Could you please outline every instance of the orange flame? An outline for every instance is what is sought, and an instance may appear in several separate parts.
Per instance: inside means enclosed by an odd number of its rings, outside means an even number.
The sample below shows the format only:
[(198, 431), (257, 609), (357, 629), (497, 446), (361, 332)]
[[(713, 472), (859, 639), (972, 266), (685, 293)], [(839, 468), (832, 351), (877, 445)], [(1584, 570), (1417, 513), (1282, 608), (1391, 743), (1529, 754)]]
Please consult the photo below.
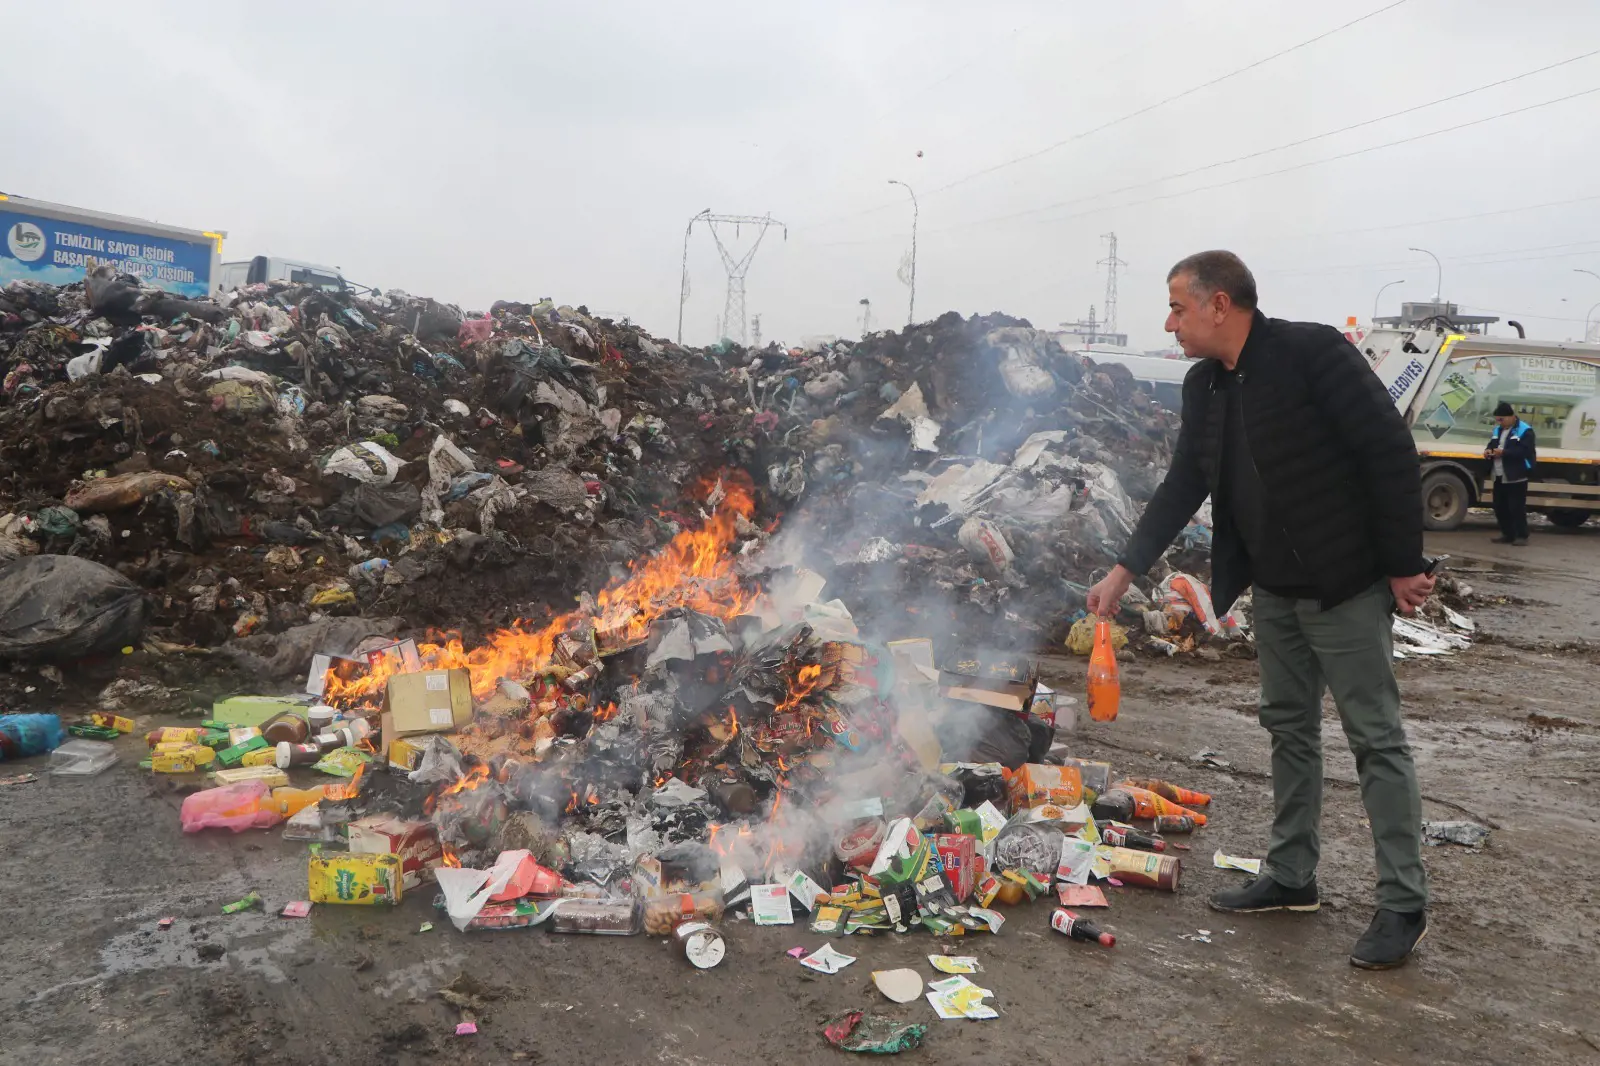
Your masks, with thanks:
[(619, 711), (619, 706), (615, 703), (609, 703), (595, 710), (593, 721), (597, 724), (609, 721), (617, 715)]
[(738, 735), (740, 727), (735, 709), (730, 705), (729, 709), (730, 723), (730, 740)]
[[(630, 565), (631, 574), (597, 594), (598, 615), (591, 617), (577, 611), (564, 613), (536, 630), (523, 622), (491, 634), (486, 643), (468, 651), (459, 635), (449, 635), (440, 643), (419, 643), (419, 655), (426, 670), (465, 668), (470, 671), (473, 696), (488, 699), (502, 678), (528, 678), (541, 672), (556, 660), (556, 639), (583, 622), (590, 622), (611, 641), (633, 642), (645, 637), (652, 622), (667, 610), (682, 607), (726, 620), (746, 613), (756, 594), (743, 588), (735, 578), (733, 548), (740, 519), (754, 514), (753, 487), (747, 475), (735, 471), (723, 474), (710, 489), (723, 494), (701, 529), (681, 531), (656, 555)], [(324, 700), (339, 707), (375, 703), (399, 665), (396, 660), (383, 660), (353, 680), (328, 677)]]
[[(776, 706), (775, 713), (782, 713), (796, 707), (817, 688), (822, 672), (822, 666), (815, 664), (802, 666), (790, 687), (788, 696)], [(808, 737), (810, 734), (810, 724), (808, 720)]]
[(448, 867), (460, 867), (461, 863), (458, 854), (457, 849), (448, 843), (441, 842), (441, 865)]
[(475, 789), (484, 783), (490, 777), (490, 772), (486, 764), (477, 764), (455, 782), (442, 790), (440, 795), (447, 796), (466, 790)]
[(355, 799), (359, 794), (359, 785), (366, 769), (366, 763), (359, 764), (347, 783), (339, 784), (324, 785), (324, 798), (334, 802)]

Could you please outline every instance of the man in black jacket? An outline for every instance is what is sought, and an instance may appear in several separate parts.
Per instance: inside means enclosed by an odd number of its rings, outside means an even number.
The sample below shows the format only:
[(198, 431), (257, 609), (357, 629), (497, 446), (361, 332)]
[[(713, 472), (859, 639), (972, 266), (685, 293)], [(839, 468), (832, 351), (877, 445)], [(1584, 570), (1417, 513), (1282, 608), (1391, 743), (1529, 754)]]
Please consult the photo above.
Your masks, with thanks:
[(1155, 563), (1209, 494), (1213, 500), (1213, 605), (1220, 615), (1251, 585), (1261, 682), (1258, 718), (1271, 735), (1275, 815), (1263, 874), (1238, 889), (1215, 893), (1210, 905), (1228, 912), (1316, 911), (1322, 781), (1321, 714), (1323, 691), (1331, 688), (1355, 760), (1375, 844), (1379, 910), (1349, 958), (1357, 966), (1386, 969), (1404, 963), (1426, 932), (1427, 883), (1421, 860), (1421, 806), (1414, 764), (1406, 742), (1392, 663), (1392, 610), (1411, 612), (1424, 602), (1434, 586), (1423, 557), (1420, 467), (1411, 433), (1361, 354), (1332, 327), (1265, 318), (1258, 310), (1255, 280), (1237, 255), (1213, 250), (1185, 258), (1170, 271), (1168, 329), (1195, 363), (1184, 381), (1181, 426), (1171, 465), (1116, 566), (1088, 595), (1091, 613), (1112, 614), (1134, 578)]
[(1536, 435), (1533, 429), (1517, 415), (1510, 403), (1501, 401), (1493, 412), (1497, 426), (1484, 452), (1485, 458), (1492, 460), (1494, 509), (1501, 534), (1494, 542), (1523, 546), (1528, 543), (1527, 498), (1528, 483), (1536, 460)]

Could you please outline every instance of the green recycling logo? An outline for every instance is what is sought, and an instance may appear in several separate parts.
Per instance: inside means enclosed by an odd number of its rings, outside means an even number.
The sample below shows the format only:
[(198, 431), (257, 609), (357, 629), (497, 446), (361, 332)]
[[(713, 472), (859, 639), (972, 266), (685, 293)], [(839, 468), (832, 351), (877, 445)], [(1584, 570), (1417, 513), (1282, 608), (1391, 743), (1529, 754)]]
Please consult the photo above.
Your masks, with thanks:
[(34, 262), (43, 256), (46, 250), (47, 242), (43, 233), (36, 225), (26, 222), (18, 222), (9, 229), (7, 236), (8, 248), (14, 257), (24, 262)]

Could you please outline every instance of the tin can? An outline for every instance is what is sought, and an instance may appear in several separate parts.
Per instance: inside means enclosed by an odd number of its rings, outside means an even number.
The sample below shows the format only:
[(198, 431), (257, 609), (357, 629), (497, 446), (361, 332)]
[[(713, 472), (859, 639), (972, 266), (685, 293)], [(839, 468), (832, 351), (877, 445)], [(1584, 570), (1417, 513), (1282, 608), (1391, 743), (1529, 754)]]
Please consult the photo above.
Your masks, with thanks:
[(598, 678), (603, 669), (601, 661), (597, 660), (567, 676), (562, 682), (562, 687), (574, 692)]
[(685, 922), (676, 927), (673, 934), (676, 940), (682, 947), (686, 957), (691, 964), (700, 969), (709, 969), (719, 965), (725, 955), (725, 943), (719, 931), (706, 922)]

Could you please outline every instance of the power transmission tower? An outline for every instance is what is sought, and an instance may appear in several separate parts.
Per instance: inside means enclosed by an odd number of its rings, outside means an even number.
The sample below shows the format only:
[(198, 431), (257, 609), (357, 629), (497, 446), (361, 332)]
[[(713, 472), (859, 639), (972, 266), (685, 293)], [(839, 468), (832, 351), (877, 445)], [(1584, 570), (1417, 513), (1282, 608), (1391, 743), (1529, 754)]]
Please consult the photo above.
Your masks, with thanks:
[[(744, 345), (748, 339), (748, 332), (745, 301), (745, 280), (750, 264), (768, 229), (773, 226), (781, 227), (787, 239), (787, 226), (768, 216), (745, 216), (713, 214), (708, 208), (690, 218), (685, 235), (680, 292), (680, 309), (677, 338), (681, 346), (683, 310), (689, 296), (688, 251), (689, 238), (696, 222), (704, 222), (711, 233), (726, 270), (728, 281), (721, 332)], [(736, 240), (743, 225), (758, 226), (755, 241), (743, 255), (736, 257), (728, 250), (716, 228), (717, 223), (734, 225)]]
[(1117, 329), (1117, 304), (1118, 300), (1117, 271), (1119, 266), (1124, 266), (1128, 264), (1118, 258), (1118, 241), (1116, 233), (1112, 232), (1101, 236), (1108, 242), (1108, 257), (1098, 261), (1098, 265), (1105, 265), (1108, 269), (1106, 288), (1103, 329), (1104, 333), (1115, 334)]

